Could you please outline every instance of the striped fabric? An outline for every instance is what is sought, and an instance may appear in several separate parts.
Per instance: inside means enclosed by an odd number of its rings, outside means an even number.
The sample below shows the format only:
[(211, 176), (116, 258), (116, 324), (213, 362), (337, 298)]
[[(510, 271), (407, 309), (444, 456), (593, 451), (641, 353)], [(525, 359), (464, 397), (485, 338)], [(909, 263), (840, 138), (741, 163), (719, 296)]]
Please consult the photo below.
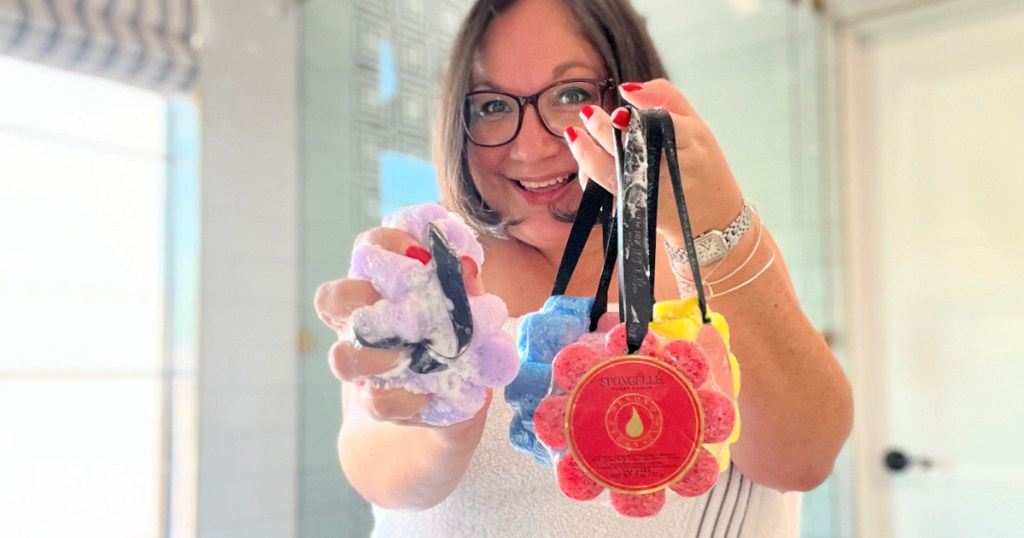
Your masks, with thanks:
[(719, 480), (714, 489), (704, 497), (704, 503), (696, 530), (691, 535), (695, 538), (728, 538), (744, 536), (743, 530), (751, 505), (751, 501), (754, 490), (754, 484), (737, 470), (734, 465), (730, 465), (728, 471), (719, 476)]
[(0, 53), (67, 69), (84, 72), (159, 91), (180, 92), (189, 90), (195, 83), (198, 73), (198, 42), (195, 0), (0, 0)]

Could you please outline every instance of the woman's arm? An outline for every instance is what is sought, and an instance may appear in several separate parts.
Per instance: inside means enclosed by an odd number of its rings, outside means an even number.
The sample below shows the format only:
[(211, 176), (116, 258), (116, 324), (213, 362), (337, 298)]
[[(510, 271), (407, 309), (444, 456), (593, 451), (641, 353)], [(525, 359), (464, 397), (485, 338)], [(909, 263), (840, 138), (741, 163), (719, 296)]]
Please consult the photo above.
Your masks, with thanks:
[[(703, 268), (704, 272), (722, 277), (740, 269), (719, 284), (704, 288), (711, 295), (709, 306), (724, 316), (729, 323), (732, 349), (740, 363), (741, 389), (738, 403), (742, 422), (740, 439), (732, 448), (733, 460), (746, 476), (758, 483), (781, 490), (810, 490), (826, 479), (852, 425), (852, 393), (844, 373), (822, 337), (805, 316), (798, 302), (783, 260), (769, 231), (762, 227), (760, 242), (756, 239), (759, 218), (720, 265)], [(689, 267), (676, 267), (674, 273), (689, 276)], [(680, 282), (680, 288), (689, 288), (690, 282)]]
[(338, 439), (338, 453), (342, 468), (349, 481), (358, 492), (375, 505), (391, 509), (406, 509), (417, 510), (429, 508), (444, 500), (456, 487), (464, 474), (483, 432), (487, 405), (472, 419), (452, 426), (432, 428), (383, 422), (375, 419), (361, 401), (360, 388), (350, 383), (342, 383), (343, 422)]

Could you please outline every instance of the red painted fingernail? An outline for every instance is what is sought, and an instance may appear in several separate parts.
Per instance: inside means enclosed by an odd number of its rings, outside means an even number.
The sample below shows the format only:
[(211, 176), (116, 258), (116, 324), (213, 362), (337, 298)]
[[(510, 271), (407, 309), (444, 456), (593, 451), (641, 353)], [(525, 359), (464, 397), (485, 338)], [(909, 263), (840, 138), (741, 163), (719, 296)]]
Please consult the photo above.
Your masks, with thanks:
[(418, 246), (409, 246), (406, 251), (405, 255), (410, 258), (416, 259), (425, 265), (429, 263), (431, 259), (430, 253), (426, 250)]
[(635, 82), (625, 83), (619, 86), (621, 90), (627, 93), (637, 91), (643, 88), (643, 84)]
[(565, 133), (566, 138), (570, 144), (576, 141), (578, 135), (574, 127), (571, 126), (566, 128)]
[(467, 277), (472, 278), (476, 278), (479, 272), (479, 269), (475, 261), (471, 257), (467, 256), (463, 256), (461, 258), (467, 267)]
[(622, 130), (627, 129), (629, 124), (629, 112), (624, 109), (619, 109), (612, 115), (611, 119), (611, 123), (616, 127)]
[(579, 110), (584, 120), (589, 120), (594, 112), (592, 105), (585, 105)]

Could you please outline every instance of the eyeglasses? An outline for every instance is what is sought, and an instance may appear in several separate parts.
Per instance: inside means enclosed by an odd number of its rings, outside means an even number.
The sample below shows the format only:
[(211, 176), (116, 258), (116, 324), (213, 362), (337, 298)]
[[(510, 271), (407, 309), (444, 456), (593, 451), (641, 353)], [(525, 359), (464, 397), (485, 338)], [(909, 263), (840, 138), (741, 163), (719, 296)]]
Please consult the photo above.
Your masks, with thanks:
[(525, 106), (532, 103), (543, 125), (550, 134), (559, 138), (568, 126), (581, 126), (580, 110), (584, 105), (601, 106), (605, 92), (614, 85), (614, 80), (586, 79), (571, 79), (556, 82), (529, 96), (519, 96), (497, 91), (475, 91), (467, 94), (464, 104), (463, 121), (466, 134), (469, 140), (478, 146), (493, 147), (504, 145), (515, 139), (521, 129)]

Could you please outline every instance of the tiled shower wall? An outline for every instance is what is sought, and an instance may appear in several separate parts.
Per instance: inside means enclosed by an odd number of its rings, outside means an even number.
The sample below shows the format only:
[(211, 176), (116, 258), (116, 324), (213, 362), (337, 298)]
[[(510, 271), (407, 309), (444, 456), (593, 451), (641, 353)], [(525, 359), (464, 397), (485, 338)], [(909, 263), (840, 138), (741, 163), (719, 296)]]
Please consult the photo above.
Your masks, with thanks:
[[(369, 2), (350, 0), (310, 0), (304, 5), (303, 60), (303, 191), (303, 295), (311, 299), (319, 283), (346, 275), (351, 246), (356, 234), (380, 223), (381, 207), (425, 201), (414, 197), (422, 188), (389, 189), (386, 200), (381, 188), (383, 157), (399, 154), (402, 162), (424, 163), (413, 168), (421, 171), (430, 160), (431, 143), (430, 135), (437, 89), (455, 31), (468, 6), (467, 0), (384, 0)], [(331, 375), (325, 359), (335, 336), (321, 324), (310, 307), (302, 311), (308, 344), (303, 356), (301, 503), (300, 535), (307, 537), (336, 536), (367, 536), (372, 525), (368, 504), (347, 485), (340, 471), (334, 444), (340, 422), (339, 384)]]
[[(634, 5), (646, 18), (670, 74), (717, 136), (747, 197), (755, 203), (779, 243), (803, 305), (813, 323), (826, 333), (836, 326), (833, 286), (838, 265), (831, 240), (836, 234), (829, 177), (828, 131), (824, 85), (829, 56), (827, 27), (807, 8), (785, 1), (634, 0)], [(303, 57), (303, 296), (311, 298), (318, 283), (345, 275), (351, 243), (357, 233), (378, 223), (382, 206), (402, 201), (381, 199), (381, 152), (394, 152), (425, 161), (430, 160), (430, 131), (436, 90), (454, 29), (467, 8), (468, 0), (390, 0), (375, 2), (348, 0), (309, 0), (304, 6)], [(310, 307), (301, 310), (309, 344), (303, 357), (301, 532), (303, 536), (366, 536), (372, 524), (366, 503), (346, 485), (337, 464), (334, 442), (340, 420), (339, 388), (324, 362), (334, 335), (322, 328)], [(846, 459), (841, 459), (834, 478), (804, 498), (804, 537), (850, 536)]]
[[(297, 312), (308, 304), (298, 298), (295, 284), (299, 277), (299, 155), (296, 143), (299, 106), (297, 61), (298, 14), (273, 0), (220, 0), (204, 4), (202, 26), (209, 29), (204, 45), (203, 76), (197, 95), (200, 105), (201, 171), (198, 220), (185, 221), (181, 226), (198, 225), (199, 250), (198, 255), (199, 426), (197, 498), (175, 498), (174, 508), (186, 512), (195, 504), (194, 532), (184, 524), (175, 527), (173, 536), (197, 535), (206, 538), (294, 537), (297, 512), (297, 429), (299, 380), (295, 361)], [(176, 468), (191, 462), (175, 460)], [(188, 375), (188, 367), (176, 375)]]

